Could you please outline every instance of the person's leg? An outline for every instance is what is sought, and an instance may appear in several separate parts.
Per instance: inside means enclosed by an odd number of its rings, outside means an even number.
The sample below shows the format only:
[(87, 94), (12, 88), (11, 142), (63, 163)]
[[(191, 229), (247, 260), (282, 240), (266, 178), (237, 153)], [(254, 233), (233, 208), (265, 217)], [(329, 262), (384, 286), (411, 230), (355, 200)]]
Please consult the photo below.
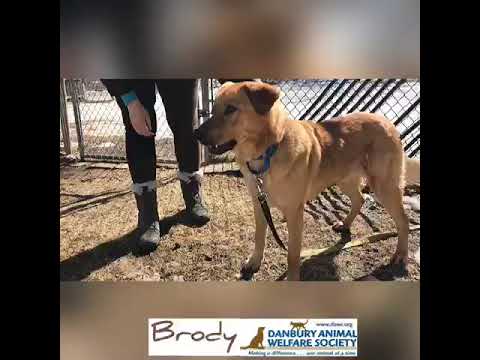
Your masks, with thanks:
[[(135, 196), (138, 212), (138, 242), (139, 250), (143, 253), (153, 251), (159, 243), (161, 234), (158, 211), (156, 188), (156, 166), (155, 139), (152, 137), (145, 137), (136, 133), (131, 124), (128, 109), (121, 99), (117, 99), (117, 103), (120, 108), (125, 128), (126, 148), (126, 154), (128, 165), (132, 180), (132, 189)], [(152, 132), (156, 132), (156, 116), (154, 108), (155, 98), (155, 85), (153, 81), (146, 81), (135, 89), (136, 94), (139, 100), (149, 113), (152, 126)]]
[(167, 121), (174, 136), (174, 140), (175, 152), (178, 163), (179, 170), (178, 174), (185, 203), (187, 212), (193, 222), (199, 225), (206, 223), (209, 219), (208, 211), (203, 204), (200, 190), (202, 175), (200, 169), (200, 146), (193, 136), (193, 132), (198, 123), (198, 115), (197, 111), (198, 97), (198, 91), (197, 80), (193, 79), (180, 79), (176, 80), (168, 79), (156, 80), (157, 87), (165, 107)]
[[(155, 142), (154, 137), (145, 137), (136, 133), (131, 124), (128, 110), (121, 99), (116, 99), (121, 111), (125, 128), (126, 140), (126, 155), (129, 169), (132, 179), (133, 184), (154, 183), (156, 178), (156, 165)], [(155, 90), (154, 83), (146, 81), (144, 85), (135, 89), (136, 94), (139, 100), (149, 113), (152, 126), (152, 132), (156, 131), (156, 116), (154, 108), (155, 98)]]

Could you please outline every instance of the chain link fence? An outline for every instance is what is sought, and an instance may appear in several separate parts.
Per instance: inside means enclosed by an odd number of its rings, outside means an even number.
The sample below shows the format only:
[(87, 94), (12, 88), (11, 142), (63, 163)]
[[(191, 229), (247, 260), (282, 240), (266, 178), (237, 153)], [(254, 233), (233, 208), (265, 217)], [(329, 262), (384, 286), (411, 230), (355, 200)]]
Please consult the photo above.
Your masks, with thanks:
[[(121, 112), (114, 98), (113, 99), (99, 80), (81, 80), (67, 80), (67, 108), (69, 115), (69, 121), (72, 121), (72, 116), (79, 124), (79, 137), (78, 150), (82, 160), (126, 161), (125, 148), (125, 132)], [(161, 99), (157, 92), (157, 100), (155, 106), (157, 118), (156, 150), (159, 162), (170, 163), (176, 163), (173, 144), (173, 136), (166, 121), (165, 110)]]
[[(383, 114), (388, 119), (395, 124), (401, 135), (405, 150), (408, 156), (420, 158), (420, 81), (413, 79), (354, 79), (332, 80), (283, 80), (265, 79), (264, 81), (279, 86), (284, 94), (281, 100), (292, 119), (320, 122), (327, 119), (358, 111), (363, 111)], [(214, 98), (220, 86), (219, 81), (211, 79), (209, 99), (211, 109)], [(224, 155), (224, 159), (230, 159), (232, 154)]]
[[(264, 81), (278, 85), (285, 95), (281, 99), (292, 119), (318, 121), (357, 111), (377, 112), (382, 114), (394, 123), (399, 130), (407, 155), (420, 158), (420, 81), (409, 79), (366, 79), (322, 80), (279, 80), (265, 79)], [(125, 138), (123, 122), (120, 110), (115, 100), (109, 94), (99, 80), (71, 79), (61, 83), (61, 137), (61, 148), (66, 145), (65, 136), (69, 133), (68, 146), (75, 147), (83, 160), (125, 161)], [(168, 126), (164, 107), (158, 92), (155, 107), (157, 118), (156, 152), (159, 163), (176, 163), (173, 141), (173, 135)], [(199, 82), (199, 104), (200, 122), (209, 116), (215, 95), (220, 85), (216, 79), (205, 79)], [(217, 156), (213, 156), (204, 152), (203, 156), (207, 163), (213, 163), (233, 160), (233, 153)]]

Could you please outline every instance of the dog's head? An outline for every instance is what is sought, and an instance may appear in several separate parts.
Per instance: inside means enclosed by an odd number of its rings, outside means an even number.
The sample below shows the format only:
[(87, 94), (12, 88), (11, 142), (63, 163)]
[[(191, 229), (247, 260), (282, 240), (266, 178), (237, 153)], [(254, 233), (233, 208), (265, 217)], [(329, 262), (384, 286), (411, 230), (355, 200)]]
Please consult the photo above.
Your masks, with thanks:
[(213, 106), (212, 117), (195, 130), (195, 138), (201, 143), (207, 146), (213, 154), (220, 154), (233, 149), (238, 157), (248, 160), (257, 157), (270, 145), (278, 140), (278, 129), (275, 119), (278, 114), (278, 100), (281, 94), (280, 88), (265, 83), (252, 81), (239, 83), (226, 82), (219, 89)]

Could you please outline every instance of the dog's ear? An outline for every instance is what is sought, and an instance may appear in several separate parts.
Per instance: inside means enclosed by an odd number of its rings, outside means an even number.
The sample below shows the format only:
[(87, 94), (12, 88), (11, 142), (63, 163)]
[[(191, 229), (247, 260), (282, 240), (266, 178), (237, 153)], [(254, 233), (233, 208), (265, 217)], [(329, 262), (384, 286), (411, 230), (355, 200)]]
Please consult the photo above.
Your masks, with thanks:
[(219, 89), (219, 90), (233, 85), (235, 84), (231, 81), (226, 81), (226, 80), (224, 81), (219, 81), (221, 85)]
[(279, 88), (266, 83), (256, 82), (246, 82), (242, 87), (246, 93), (252, 105), (257, 113), (261, 115), (265, 115), (271, 108), (275, 102), (279, 97), (281, 93)]

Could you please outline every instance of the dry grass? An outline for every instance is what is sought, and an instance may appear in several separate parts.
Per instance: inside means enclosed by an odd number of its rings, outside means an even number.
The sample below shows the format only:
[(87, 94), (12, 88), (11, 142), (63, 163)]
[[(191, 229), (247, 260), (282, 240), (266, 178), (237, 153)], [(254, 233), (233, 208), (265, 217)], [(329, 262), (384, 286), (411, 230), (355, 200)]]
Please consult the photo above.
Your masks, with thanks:
[[(181, 211), (184, 206), (179, 184), (172, 169), (159, 169), (157, 175), (160, 213), (169, 229), (157, 251), (147, 256), (135, 257), (131, 252), (134, 245), (133, 231), (136, 225), (136, 210), (133, 196), (129, 190), (130, 178), (127, 169), (108, 169), (65, 165), (61, 168), (60, 205), (60, 257), (61, 276), (62, 280), (128, 280), (167, 281), (171, 280), (200, 281), (233, 281), (242, 263), (253, 248), (254, 227), (252, 205), (242, 178), (233, 173), (205, 175), (203, 189), (204, 199), (211, 213), (212, 220), (202, 228), (193, 228), (183, 224)], [(334, 255), (316, 257), (307, 261), (302, 267), (302, 280), (354, 280), (370, 274), (381, 280), (420, 280), (420, 267), (413, 259), (409, 262), (406, 273), (387, 265), (395, 249), (397, 237), (384, 241), (346, 250)], [(305, 228), (303, 248), (317, 248), (332, 245), (348, 238), (333, 231), (330, 226), (338, 217), (344, 217), (349, 208), (349, 200), (337, 190), (333, 188), (326, 191), (316, 200), (305, 206)], [(395, 230), (393, 221), (379, 204), (365, 204), (360, 217), (354, 223), (351, 233), (352, 239), (378, 231)], [(255, 280), (276, 280), (286, 269), (286, 255), (268, 233), (264, 261), (260, 270), (255, 276)], [(271, 211), (280, 236), (285, 242), (287, 238), (286, 224), (278, 210)], [(410, 234), (410, 253), (412, 257), (419, 246), (420, 232), (416, 231)], [(407, 210), (412, 224), (419, 224), (420, 216), (417, 211)]]

